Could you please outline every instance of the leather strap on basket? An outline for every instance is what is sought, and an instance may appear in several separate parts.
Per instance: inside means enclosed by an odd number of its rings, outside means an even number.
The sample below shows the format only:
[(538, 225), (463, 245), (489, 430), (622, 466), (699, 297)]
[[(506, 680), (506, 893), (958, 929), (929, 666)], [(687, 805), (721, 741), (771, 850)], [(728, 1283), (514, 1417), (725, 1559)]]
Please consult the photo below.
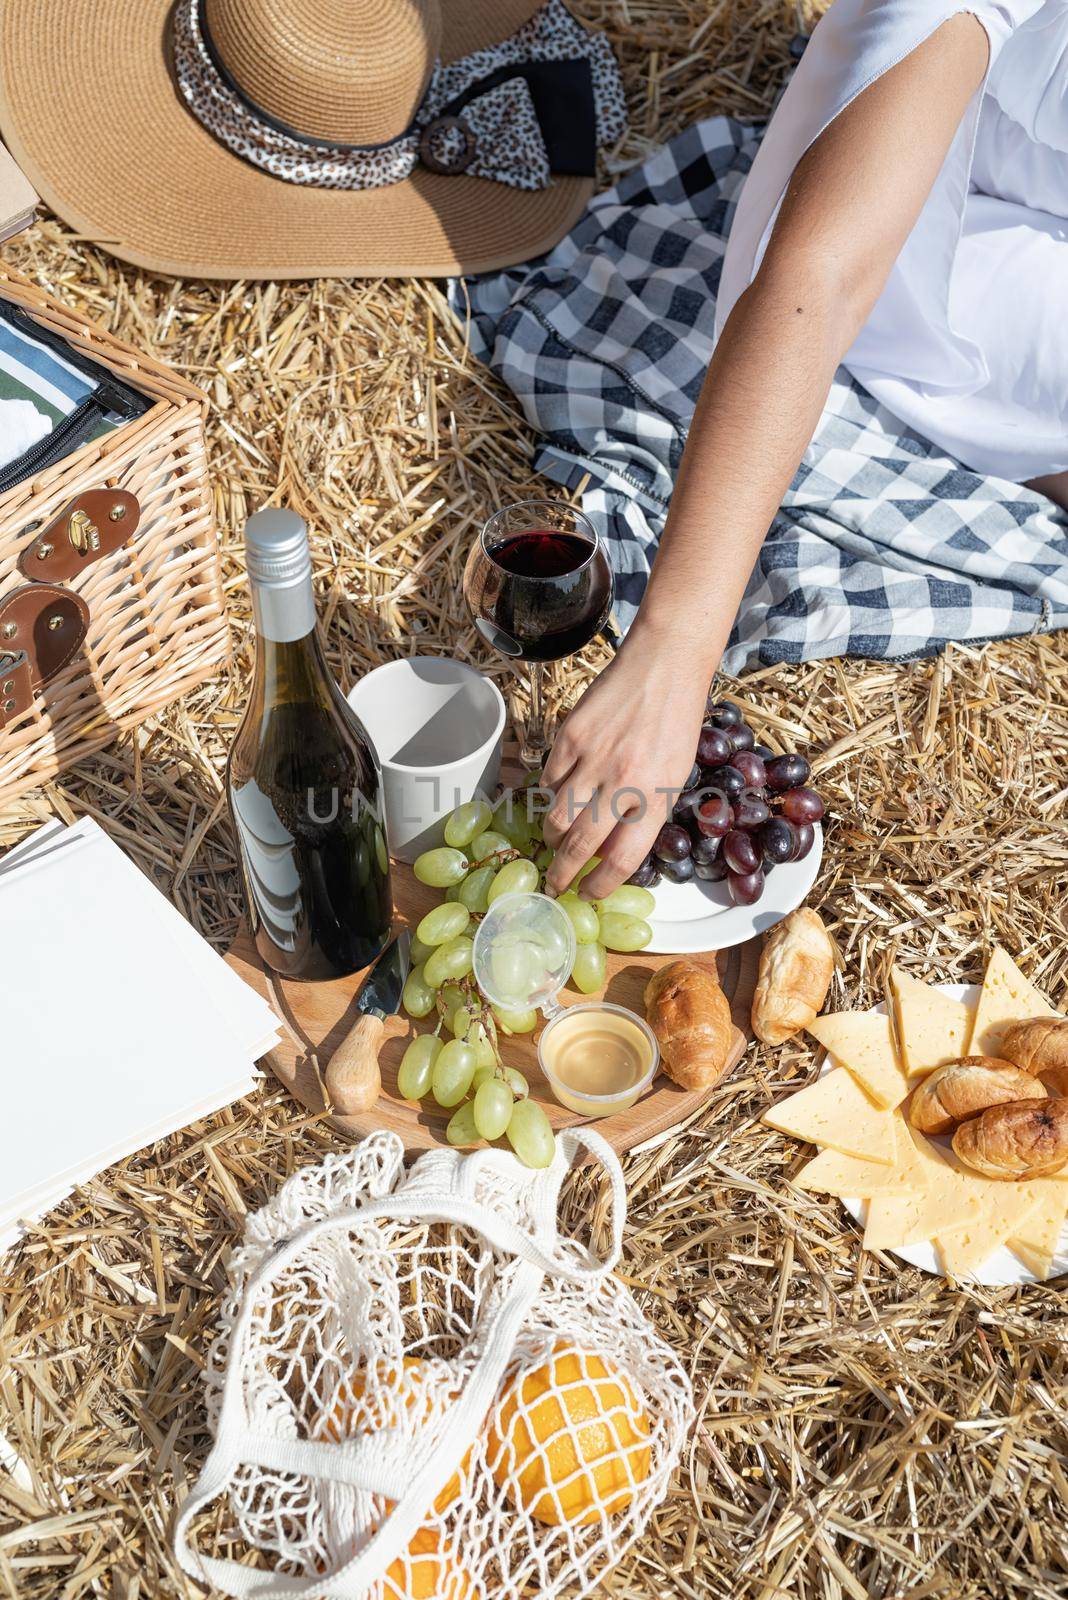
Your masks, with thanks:
[(19, 570), (30, 582), (61, 582), (76, 577), (85, 567), (120, 548), (132, 537), (139, 523), (140, 507), (137, 498), (128, 491), (116, 489), (88, 490), (69, 502), (21, 553), (18, 562)]
[(10, 720), (20, 715), (29, 708), (33, 698), (33, 686), (28, 656), (25, 651), (14, 652), (0, 652), (0, 730)]
[(0, 729), (24, 712), (32, 704), (33, 692), (54, 677), (69, 663), (85, 640), (90, 616), (88, 607), (79, 595), (51, 584), (35, 583), (22, 586), (0, 598)]

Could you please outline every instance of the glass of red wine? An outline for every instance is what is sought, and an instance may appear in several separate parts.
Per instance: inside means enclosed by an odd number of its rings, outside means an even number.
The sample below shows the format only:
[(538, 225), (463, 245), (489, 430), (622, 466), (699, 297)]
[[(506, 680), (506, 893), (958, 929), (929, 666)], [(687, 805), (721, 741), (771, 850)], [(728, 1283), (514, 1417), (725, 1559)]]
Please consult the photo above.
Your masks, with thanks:
[(608, 557), (591, 522), (579, 511), (563, 503), (528, 501), (502, 508), (487, 521), (467, 560), (463, 592), (478, 630), (494, 650), (506, 657), (528, 663), (530, 678), (530, 714), (519, 759), (531, 771), (542, 765), (548, 746), (544, 727), (542, 663), (563, 659), (585, 646), (606, 624), (612, 603), (613, 581)]

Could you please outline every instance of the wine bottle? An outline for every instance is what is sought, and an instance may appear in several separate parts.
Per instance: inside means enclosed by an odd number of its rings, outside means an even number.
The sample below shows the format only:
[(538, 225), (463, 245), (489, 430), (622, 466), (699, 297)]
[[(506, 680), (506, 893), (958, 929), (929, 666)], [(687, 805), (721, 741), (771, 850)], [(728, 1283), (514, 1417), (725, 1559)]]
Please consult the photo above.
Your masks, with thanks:
[(257, 638), (253, 694), (229, 755), (227, 793), (239, 845), (248, 910), (257, 951), (267, 967), (287, 977), (310, 980), (331, 979), (365, 968), (382, 950), (390, 930), (392, 907), (388, 854), (384, 835), (379, 764), (368, 736), (329, 672), (316, 627), (308, 537), (304, 521), (291, 511), (268, 509), (250, 516), (245, 528), (245, 547)]

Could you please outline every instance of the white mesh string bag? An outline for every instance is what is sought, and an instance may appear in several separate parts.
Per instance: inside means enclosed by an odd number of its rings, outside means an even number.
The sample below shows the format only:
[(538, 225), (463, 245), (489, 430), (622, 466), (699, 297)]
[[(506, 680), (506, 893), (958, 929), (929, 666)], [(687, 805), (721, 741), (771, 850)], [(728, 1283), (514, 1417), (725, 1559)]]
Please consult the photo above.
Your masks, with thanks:
[[(176, 1521), (175, 1550), (185, 1572), (225, 1595), (279, 1600), (318, 1596), (345, 1600), (480, 1600), (588, 1593), (643, 1531), (677, 1464), (693, 1414), (691, 1387), (680, 1363), (612, 1273), (621, 1249), (625, 1195), (619, 1162), (599, 1134), (578, 1128), (560, 1134), (552, 1166), (531, 1174), (506, 1151), (428, 1151), (405, 1174), (402, 1143), (385, 1131), (294, 1175), (262, 1210), (249, 1218), (206, 1371), (213, 1447)], [(610, 1180), (610, 1248), (604, 1257), (557, 1230), (559, 1188), (573, 1161), (592, 1154), (604, 1164)]]

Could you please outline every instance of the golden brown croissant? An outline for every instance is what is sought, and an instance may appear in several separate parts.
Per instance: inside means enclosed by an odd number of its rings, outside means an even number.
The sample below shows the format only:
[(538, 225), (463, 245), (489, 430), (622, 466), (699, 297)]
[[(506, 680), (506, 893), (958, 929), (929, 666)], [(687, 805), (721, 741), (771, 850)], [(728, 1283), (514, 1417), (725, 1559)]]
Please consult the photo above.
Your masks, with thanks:
[(647, 1019), (657, 1038), (665, 1071), (673, 1080), (688, 1089), (711, 1089), (723, 1074), (734, 1036), (730, 1007), (714, 971), (689, 960), (677, 960), (659, 969), (649, 980), (644, 993)]
[(971, 1056), (947, 1064), (933, 1071), (914, 1092), (909, 1109), (909, 1120), (917, 1130), (927, 1135), (947, 1133), (959, 1123), (971, 1118), (993, 1105), (1045, 1098), (1046, 1090), (1040, 1081), (1010, 1062), (993, 1057)]
[(952, 1141), (952, 1148), (961, 1161), (971, 1169), (993, 1179), (1030, 1179), (1050, 1175), (1068, 1164), (1068, 1099), (1046, 1099), (1039, 1101), (1031, 1100), (993, 1106), (957, 1128)]
[(1068, 1020), (1054, 1017), (1040, 1017), (1012, 1023), (1003, 1031), (1001, 1047), (1004, 1056), (1020, 1068), (1036, 1076), (1051, 1070), (1068, 1069)]
[(751, 1015), (753, 1031), (766, 1044), (779, 1044), (811, 1025), (823, 1006), (834, 969), (834, 949), (821, 918), (812, 908), (799, 907), (766, 933), (761, 952)]

